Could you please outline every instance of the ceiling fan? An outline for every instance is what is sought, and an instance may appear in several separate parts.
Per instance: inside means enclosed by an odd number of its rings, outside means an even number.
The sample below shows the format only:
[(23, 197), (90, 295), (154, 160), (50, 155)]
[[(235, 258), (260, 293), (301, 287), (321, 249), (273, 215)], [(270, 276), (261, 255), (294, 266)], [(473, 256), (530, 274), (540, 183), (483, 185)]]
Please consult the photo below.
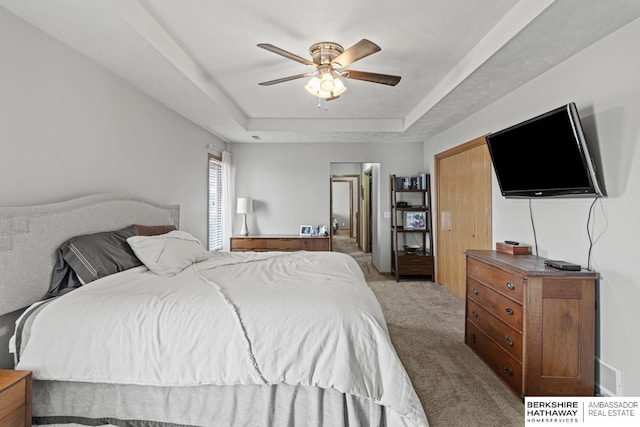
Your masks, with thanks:
[(308, 92), (326, 100), (332, 100), (338, 98), (346, 89), (339, 77), (394, 86), (401, 80), (400, 76), (382, 74), (346, 69), (352, 63), (381, 50), (379, 46), (365, 38), (345, 51), (342, 46), (333, 42), (321, 42), (313, 44), (309, 50), (312, 60), (309, 60), (284, 50), (271, 44), (261, 43), (256, 46), (314, 68), (314, 71), (259, 83), (259, 85), (268, 86), (293, 80), (313, 76), (305, 88)]

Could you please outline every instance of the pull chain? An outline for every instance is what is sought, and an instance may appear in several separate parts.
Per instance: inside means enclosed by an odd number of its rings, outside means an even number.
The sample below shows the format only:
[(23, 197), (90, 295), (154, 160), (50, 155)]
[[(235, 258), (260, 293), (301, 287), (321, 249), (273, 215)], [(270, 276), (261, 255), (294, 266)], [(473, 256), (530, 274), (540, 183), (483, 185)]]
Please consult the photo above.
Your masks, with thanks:
[[(318, 101), (318, 106), (317, 104), (318, 109), (320, 109), (322, 108), (322, 104), (323, 98), (319, 97), (317, 97)], [(324, 100), (324, 110), (327, 111), (328, 111), (328, 107), (327, 102), (328, 101)]]

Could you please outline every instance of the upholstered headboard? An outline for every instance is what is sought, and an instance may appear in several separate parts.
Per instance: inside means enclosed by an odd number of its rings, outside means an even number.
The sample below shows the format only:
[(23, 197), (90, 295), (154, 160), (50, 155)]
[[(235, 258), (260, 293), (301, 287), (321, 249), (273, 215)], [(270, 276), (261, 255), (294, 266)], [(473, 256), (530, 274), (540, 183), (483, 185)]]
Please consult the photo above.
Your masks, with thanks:
[(0, 207), (0, 315), (22, 308), (42, 299), (47, 293), (55, 261), (56, 249), (69, 238), (79, 235), (120, 229), (132, 224), (161, 225), (173, 224), (179, 229), (179, 205), (158, 205), (139, 198), (110, 194), (88, 196), (58, 203), (21, 207)]

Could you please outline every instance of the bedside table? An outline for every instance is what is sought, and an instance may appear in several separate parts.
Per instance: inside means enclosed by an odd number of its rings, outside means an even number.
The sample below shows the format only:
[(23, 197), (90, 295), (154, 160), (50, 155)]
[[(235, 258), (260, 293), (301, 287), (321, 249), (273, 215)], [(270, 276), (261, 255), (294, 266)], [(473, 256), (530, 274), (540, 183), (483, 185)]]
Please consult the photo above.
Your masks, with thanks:
[(15, 427), (32, 426), (31, 413), (32, 379), (32, 375), (31, 371), (0, 370), (0, 426)]

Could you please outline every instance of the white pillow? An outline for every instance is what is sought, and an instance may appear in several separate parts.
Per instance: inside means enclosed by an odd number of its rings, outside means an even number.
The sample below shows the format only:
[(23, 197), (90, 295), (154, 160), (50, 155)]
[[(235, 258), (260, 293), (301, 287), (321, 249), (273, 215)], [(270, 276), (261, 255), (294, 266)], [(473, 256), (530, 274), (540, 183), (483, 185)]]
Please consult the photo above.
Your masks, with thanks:
[(208, 253), (199, 240), (187, 232), (176, 230), (165, 234), (152, 236), (133, 236), (126, 239), (135, 254), (140, 260), (146, 266), (154, 273), (163, 276), (174, 276), (185, 268), (194, 263), (204, 260), (208, 257)]

